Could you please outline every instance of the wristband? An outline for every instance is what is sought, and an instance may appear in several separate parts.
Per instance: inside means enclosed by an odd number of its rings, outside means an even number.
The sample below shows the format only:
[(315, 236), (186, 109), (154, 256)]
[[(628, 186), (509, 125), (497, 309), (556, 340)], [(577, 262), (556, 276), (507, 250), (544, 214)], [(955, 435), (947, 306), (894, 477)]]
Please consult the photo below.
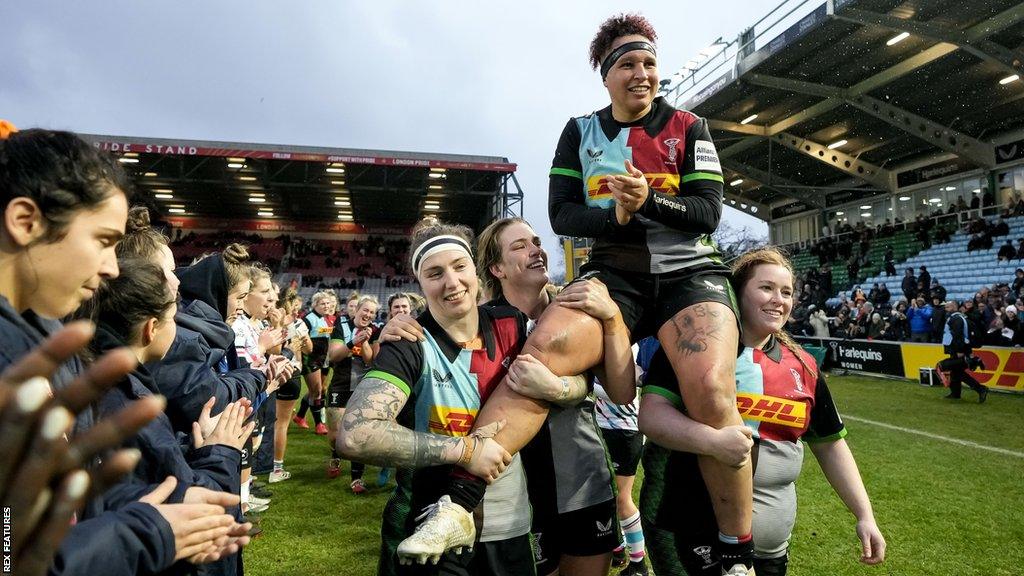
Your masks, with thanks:
[[(470, 463), (479, 441), (476, 436), (465, 436), (463, 439), (463, 450), (456, 464), (465, 469)], [(471, 440), (473, 444), (469, 444)]]
[(562, 390), (558, 400), (563, 401), (568, 397), (569, 393), (570, 386), (567, 377), (561, 377), (562, 386)]

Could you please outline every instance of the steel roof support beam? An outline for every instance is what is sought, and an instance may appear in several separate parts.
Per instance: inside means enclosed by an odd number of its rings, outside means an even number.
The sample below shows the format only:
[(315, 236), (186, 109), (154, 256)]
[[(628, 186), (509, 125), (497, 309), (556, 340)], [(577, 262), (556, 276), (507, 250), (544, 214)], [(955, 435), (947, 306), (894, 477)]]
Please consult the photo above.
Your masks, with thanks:
[(980, 30), (976, 26), (966, 31), (962, 31), (930, 23), (898, 18), (890, 15), (852, 8), (844, 8), (833, 16), (838, 19), (867, 26), (872, 25), (884, 27), (898, 32), (903, 31), (931, 40), (953, 44), (979, 58), (996, 64), (1010, 74), (1024, 75), (1024, 56), (1016, 50), (1011, 50), (984, 38), (1024, 18), (1024, 6), (1018, 5), (999, 15), (1001, 19)]
[(790, 149), (830, 166), (849, 175), (869, 183), (875, 187), (890, 191), (895, 190), (895, 174), (889, 171), (837, 150), (829, 150), (825, 145), (788, 133), (783, 132), (773, 137), (775, 141)]
[[(724, 194), (723, 206), (732, 206), (737, 210), (766, 222), (770, 221), (770, 206), (751, 200), (740, 195), (730, 194)], [(752, 212), (747, 209), (742, 209), (743, 204), (757, 207), (757, 212)], [(736, 206), (732, 205), (735, 201)]]
[(749, 124), (744, 125), (739, 123), (715, 119), (708, 119), (709, 127), (713, 129), (764, 137), (768, 135), (765, 126)]
[(984, 142), (915, 114), (866, 95), (861, 95), (845, 100), (852, 106), (935, 146), (943, 150), (954, 153), (984, 168), (992, 168), (995, 164), (994, 144)]
[(989, 168), (994, 167), (994, 146), (908, 111), (863, 94), (851, 96), (844, 90), (830, 86), (801, 81), (755, 74), (750, 74), (746, 80), (753, 84), (803, 94), (815, 95), (842, 101), (907, 133), (923, 140), (943, 150), (954, 153), (982, 167)]
[(764, 186), (788, 197), (805, 202), (812, 206), (821, 208), (825, 206), (825, 198), (823, 194), (816, 190), (805, 187), (795, 182), (734, 160), (722, 159), (722, 166), (752, 179)]

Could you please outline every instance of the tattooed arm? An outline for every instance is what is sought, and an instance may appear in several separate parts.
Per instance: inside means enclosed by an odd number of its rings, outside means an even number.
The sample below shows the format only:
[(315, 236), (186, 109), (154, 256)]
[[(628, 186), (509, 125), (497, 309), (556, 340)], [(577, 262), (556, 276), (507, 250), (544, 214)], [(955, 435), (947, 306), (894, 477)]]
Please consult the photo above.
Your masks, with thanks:
[(396, 420), (409, 397), (404, 391), (390, 382), (379, 378), (367, 377), (360, 382), (349, 401), (345, 411), (336, 447), (347, 457), (358, 461), (382, 466), (411, 467), (415, 468), (456, 463), (462, 454), (464, 442), (460, 438), (413, 431), (398, 424)]

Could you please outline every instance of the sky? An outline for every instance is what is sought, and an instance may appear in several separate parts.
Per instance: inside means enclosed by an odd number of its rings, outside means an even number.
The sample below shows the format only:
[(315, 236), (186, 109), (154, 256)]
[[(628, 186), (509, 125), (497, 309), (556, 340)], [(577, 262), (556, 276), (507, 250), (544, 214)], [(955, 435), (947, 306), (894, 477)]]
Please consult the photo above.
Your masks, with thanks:
[[(519, 165), (516, 176), (524, 192), (524, 214), (548, 244), (552, 268), (560, 268), (561, 257), (546, 214), (547, 175), (555, 145), (567, 119), (607, 106), (608, 95), (588, 61), (588, 46), (602, 20), (622, 11), (641, 12), (658, 30), (659, 73), (665, 79), (719, 37), (730, 40), (774, 8), (778, 1), (751, 0), (628, 2), (593, 1), (414, 1), (277, 0), (176, 0), (172, 2), (31, 0), (6, 0), (0, 4), (0, 116), (23, 128), (35, 126), (97, 134), (502, 156)], [(726, 206), (724, 218), (731, 225), (767, 237), (766, 224)]]

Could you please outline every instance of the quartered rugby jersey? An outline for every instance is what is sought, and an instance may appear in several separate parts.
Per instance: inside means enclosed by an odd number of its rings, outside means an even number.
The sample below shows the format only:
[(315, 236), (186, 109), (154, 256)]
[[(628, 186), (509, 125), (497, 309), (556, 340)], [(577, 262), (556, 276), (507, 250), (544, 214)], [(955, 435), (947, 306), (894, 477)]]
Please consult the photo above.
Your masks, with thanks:
[[(580, 180), (580, 193), (587, 207), (608, 209), (614, 207), (613, 195), (608, 186), (608, 176), (625, 174), (624, 162), (628, 160), (645, 175), (651, 190), (670, 197), (694, 193), (698, 189), (711, 191), (721, 203), (723, 177), (716, 150), (705, 121), (690, 112), (676, 109), (659, 97), (655, 99), (649, 114), (638, 123), (623, 126), (613, 118), (610, 107), (570, 121), (560, 139), (551, 171), (552, 175), (569, 176)], [(676, 229), (637, 213), (633, 216), (642, 226), (622, 229), (612, 236), (597, 238), (590, 254), (590, 259), (623, 270), (650, 273), (664, 273), (720, 261), (718, 251), (709, 235)], [(663, 199), (655, 195), (653, 200), (656, 204)]]
[[(448, 436), (465, 436), (470, 432), (482, 405), (506, 375), (508, 367), (519, 353), (526, 338), (526, 317), (513, 308), (478, 307), (484, 347), (476, 350), (464, 349), (449, 336), (427, 312), (418, 318), (426, 336), (424, 342), (383, 342), (373, 367), (364, 377), (387, 380), (409, 395), (398, 421), (414, 430)], [(480, 541), (495, 541), (527, 533), (530, 525), (530, 510), (522, 465), (518, 454), (498, 480), (488, 486), (482, 508), (479, 536)], [(447, 487), (451, 466), (434, 466), (416, 470), (411, 480), (412, 510), (418, 510), (438, 499)]]
[[(755, 438), (772, 441), (793, 442), (800, 440), (834, 440), (845, 436), (846, 431), (821, 372), (814, 378), (792, 352), (773, 337), (763, 350), (744, 347), (737, 358), (736, 373), (737, 406), (745, 424), (752, 430)], [(669, 399), (680, 409), (684, 408), (681, 393), (672, 369), (663, 350), (654, 355), (646, 378), (643, 393), (656, 393)], [(808, 366), (815, 367), (814, 358), (802, 350), (800, 352)]]
[[(352, 347), (351, 354), (338, 362), (332, 364), (333, 372), (330, 387), (345, 390), (353, 390), (369, 369), (361, 354), (361, 347), (372, 344), (378, 340), (381, 330), (375, 325), (371, 324), (371, 335), (367, 341)], [(343, 318), (340, 322), (336, 322), (330, 337), (330, 343), (340, 342), (347, 345), (354, 337), (356, 328), (349, 320)]]

